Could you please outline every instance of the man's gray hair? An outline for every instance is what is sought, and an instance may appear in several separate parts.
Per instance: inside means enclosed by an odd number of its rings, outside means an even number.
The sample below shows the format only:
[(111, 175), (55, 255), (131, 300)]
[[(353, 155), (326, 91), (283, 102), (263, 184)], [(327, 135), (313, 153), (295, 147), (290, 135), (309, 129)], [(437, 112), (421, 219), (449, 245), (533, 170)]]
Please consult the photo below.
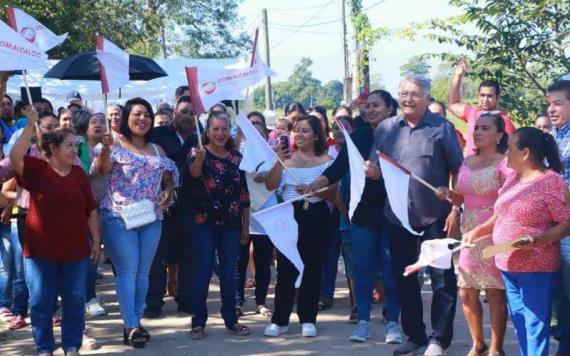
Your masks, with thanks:
[(431, 90), (431, 80), (423, 76), (408, 74), (410, 75), (406, 75), (400, 83), (400, 87), (405, 82), (411, 82), (417, 85), (427, 94), (429, 94)]

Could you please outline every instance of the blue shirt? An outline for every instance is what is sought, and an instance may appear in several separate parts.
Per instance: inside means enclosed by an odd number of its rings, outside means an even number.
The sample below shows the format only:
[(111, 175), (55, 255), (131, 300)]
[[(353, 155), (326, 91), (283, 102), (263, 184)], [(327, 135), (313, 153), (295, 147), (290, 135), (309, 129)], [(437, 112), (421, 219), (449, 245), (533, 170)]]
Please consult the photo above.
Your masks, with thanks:
[(567, 184), (570, 185), (570, 123), (568, 123), (560, 129), (554, 129), (554, 136), (558, 145), (560, 157), (563, 169), (563, 177)]
[[(403, 116), (396, 116), (386, 119), (379, 124), (375, 132), (374, 143), (370, 158), (374, 162), (378, 162), (377, 150), (384, 153), (416, 175), (424, 179), (435, 187), (448, 186), (451, 174), (459, 171), (463, 158), (453, 124), (441, 116), (432, 113), (427, 109), (416, 127), (410, 127)], [(408, 208), (411, 227), (417, 228), (424, 227), (449, 214), (451, 207), (449, 203), (440, 201), (432, 191), (414, 179), (410, 179)], [(386, 218), (395, 224), (402, 225), (392, 211), (387, 199), (385, 209)]]

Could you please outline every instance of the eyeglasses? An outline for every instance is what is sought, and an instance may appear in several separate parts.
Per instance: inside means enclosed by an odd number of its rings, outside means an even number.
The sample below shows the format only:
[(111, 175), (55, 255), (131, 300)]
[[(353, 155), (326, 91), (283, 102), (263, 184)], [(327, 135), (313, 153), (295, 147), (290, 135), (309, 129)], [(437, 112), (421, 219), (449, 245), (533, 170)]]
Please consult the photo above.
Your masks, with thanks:
[(421, 92), (410, 92), (404, 91), (406, 92), (400, 92), (399, 94), (400, 98), (406, 99), (404, 98), (418, 99), (425, 96), (425, 93)]

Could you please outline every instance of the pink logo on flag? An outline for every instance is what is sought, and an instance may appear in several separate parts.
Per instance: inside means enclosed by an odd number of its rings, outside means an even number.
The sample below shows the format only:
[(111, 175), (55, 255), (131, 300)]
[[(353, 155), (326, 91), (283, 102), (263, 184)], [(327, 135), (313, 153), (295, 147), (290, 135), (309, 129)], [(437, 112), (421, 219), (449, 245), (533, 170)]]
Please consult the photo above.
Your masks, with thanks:
[(216, 85), (215, 82), (206, 82), (201, 85), (201, 90), (207, 95), (213, 94), (216, 89)]
[(25, 39), (31, 43), (35, 43), (36, 37), (36, 32), (33, 28), (29, 27), (24, 27), (20, 32), (21, 36)]

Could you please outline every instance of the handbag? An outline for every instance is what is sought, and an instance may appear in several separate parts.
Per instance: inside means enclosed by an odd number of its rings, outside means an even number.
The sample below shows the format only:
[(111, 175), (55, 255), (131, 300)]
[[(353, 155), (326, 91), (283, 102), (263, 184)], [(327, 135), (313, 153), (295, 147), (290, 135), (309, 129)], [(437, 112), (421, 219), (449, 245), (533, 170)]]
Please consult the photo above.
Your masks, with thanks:
[[(115, 204), (111, 191), (109, 190), (110, 199), (114, 209), (117, 211), (124, 222), (126, 230), (130, 230), (150, 224), (158, 220), (157, 219), (155, 208), (155, 202), (149, 199), (144, 199), (125, 205), (119, 206)], [(156, 190), (155, 195), (158, 196), (160, 187), (160, 183), (159, 183)], [(160, 156), (154, 144), (152, 144), (157, 156)], [(162, 173), (161, 178), (158, 182), (162, 182)]]

